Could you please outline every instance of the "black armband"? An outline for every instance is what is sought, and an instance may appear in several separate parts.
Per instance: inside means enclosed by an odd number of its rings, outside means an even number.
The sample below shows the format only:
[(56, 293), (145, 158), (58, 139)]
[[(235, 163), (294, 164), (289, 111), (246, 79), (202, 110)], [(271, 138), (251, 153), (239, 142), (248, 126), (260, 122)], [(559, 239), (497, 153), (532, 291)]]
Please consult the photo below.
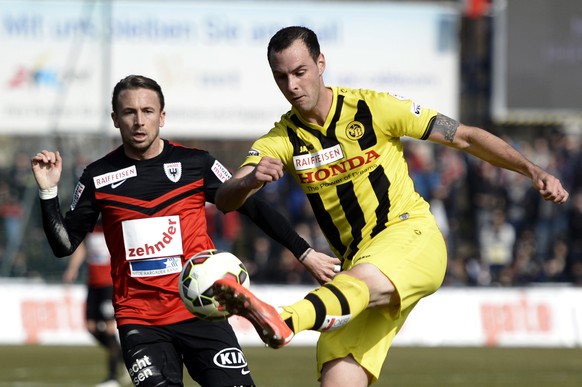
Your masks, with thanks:
[(247, 199), (244, 204), (237, 210), (249, 218), (270, 237), (291, 251), (297, 259), (301, 257), (304, 252), (310, 248), (310, 245), (300, 236), (297, 233), (287, 219), (278, 211), (266, 202), (255, 195)]

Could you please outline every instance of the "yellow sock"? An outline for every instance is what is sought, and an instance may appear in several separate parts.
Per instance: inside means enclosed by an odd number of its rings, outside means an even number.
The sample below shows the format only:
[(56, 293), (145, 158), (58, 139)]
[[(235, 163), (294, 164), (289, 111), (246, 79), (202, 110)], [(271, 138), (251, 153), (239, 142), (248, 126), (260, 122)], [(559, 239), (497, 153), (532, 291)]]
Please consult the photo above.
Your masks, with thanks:
[(284, 307), (281, 316), (295, 333), (305, 330), (330, 331), (341, 327), (366, 308), (369, 302), (369, 291), (366, 283), (347, 274), (339, 274), (331, 281), (311, 292), (303, 299), (292, 305)]

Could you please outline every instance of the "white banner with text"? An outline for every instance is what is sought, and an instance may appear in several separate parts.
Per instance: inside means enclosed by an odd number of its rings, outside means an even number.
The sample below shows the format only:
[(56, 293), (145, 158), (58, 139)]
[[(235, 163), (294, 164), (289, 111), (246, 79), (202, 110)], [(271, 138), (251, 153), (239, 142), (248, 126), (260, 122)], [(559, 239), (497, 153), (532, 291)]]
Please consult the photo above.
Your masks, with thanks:
[[(569, 347), (582, 346), (582, 289), (566, 287), (540, 287), (536, 288), (488, 289), (470, 288), (444, 288), (420, 302), (411, 314), (402, 330), (396, 338), (394, 345), (409, 346), (434, 346)], [(0, 344), (88, 345), (94, 341), (85, 330), (84, 313), (86, 290), (83, 285), (49, 285), (34, 283), (0, 283), (0, 308), (4, 317), (0, 321)], [(304, 286), (270, 286), (256, 285), (251, 287), (259, 297), (275, 305), (287, 305), (303, 298), (313, 288)], [(262, 345), (252, 325), (244, 319), (234, 316), (230, 320), (242, 345)], [(306, 331), (296, 335), (291, 345), (314, 345), (318, 336), (318, 332)]]
[(291, 107), (277, 88), (267, 62), (267, 45), (270, 38), (280, 28), (290, 25), (308, 26), (317, 33), (327, 62), (325, 80), (327, 84), (358, 88), (372, 88), (414, 98), (418, 102), (457, 119), (460, 92), (459, 60), (460, 46), (458, 34), (460, 22), (459, 8), (449, 4), (370, 2), (363, 6), (357, 2), (329, 1), (303, 2), (299, 8), (294, 2), (261, 1), (163, 1), (59, 1), (1, 0), (0, 5), (0, 40), (3, 54), (0, 69), (0, 134), (27, 134), (90, 133), (117, 134), (110, 120), (112, 88), (117, 81), (129, 74), (142, 74), (156, 79), (165, 91), (167, 117), (163, 135), (176, 137), (250, 139), (266, 133)]

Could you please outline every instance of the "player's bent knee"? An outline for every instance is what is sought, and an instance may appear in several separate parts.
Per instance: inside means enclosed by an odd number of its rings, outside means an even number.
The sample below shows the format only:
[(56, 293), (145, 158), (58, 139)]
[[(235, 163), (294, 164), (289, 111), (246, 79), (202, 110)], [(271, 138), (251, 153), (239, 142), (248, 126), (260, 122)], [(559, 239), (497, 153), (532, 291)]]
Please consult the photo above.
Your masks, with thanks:
[(368, 307), (380, 307), (394, 304), (394, 302), (399, 300), (395, 286), (391, 281), (382, 271), (372, 264), (367, 263), (363, 263), (355, 266), (346, 273), (363, 281), (368, 287), (370, 298)]

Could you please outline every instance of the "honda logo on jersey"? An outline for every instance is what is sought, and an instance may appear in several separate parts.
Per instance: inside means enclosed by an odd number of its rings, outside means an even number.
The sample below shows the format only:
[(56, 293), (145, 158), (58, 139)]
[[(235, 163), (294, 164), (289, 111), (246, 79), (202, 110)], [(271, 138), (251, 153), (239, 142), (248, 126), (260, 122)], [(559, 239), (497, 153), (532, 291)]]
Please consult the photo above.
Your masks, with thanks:
[(165, 163), (164, 165), (164, 169), (165, 173), (169, 180), (170, 180), (175, 183), (179, 181), (181, 177), (182, 173), (182, 167), (181, 162), (176, 162), (174, 163)]

